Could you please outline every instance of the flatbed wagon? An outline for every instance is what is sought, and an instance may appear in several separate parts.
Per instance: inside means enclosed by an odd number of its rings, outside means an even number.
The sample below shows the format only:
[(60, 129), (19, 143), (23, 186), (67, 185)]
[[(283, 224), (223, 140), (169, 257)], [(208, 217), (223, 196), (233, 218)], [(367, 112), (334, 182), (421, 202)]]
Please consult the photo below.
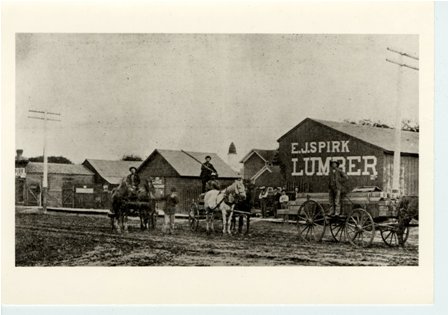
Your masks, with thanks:
[(400, 232), (405, 243), (409, 235), (409, 228), (414, 225), (406, 225), (400, 230), (400, 218), (407, 209), (398, 209), (398, 201), (390, 198), (387, 193), (370, 188), (365, 189), (356, 189), (341, 198), (341, 213), (337, 215), (332, 215), (333, 211), (329, 201), (328, 193), (301, 193), (295, 201), (288, 202), (288, 209), (278, 210), (278, 214), (287, 217), (295, 216), (299, 235), (305, 241), (322, 241), (328, 227), (333, 240), (337, 242), (348, 240), (352, 245), (366, 247), (372, 244), (376, 231), (380, 232), (382, 240), (389, 246), (394, 247), (399, 245)]

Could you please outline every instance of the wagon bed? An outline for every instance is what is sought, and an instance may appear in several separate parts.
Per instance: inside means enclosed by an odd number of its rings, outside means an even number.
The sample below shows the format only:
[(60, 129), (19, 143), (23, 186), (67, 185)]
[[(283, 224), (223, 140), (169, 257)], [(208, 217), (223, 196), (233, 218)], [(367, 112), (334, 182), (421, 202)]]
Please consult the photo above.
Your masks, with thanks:
[[(289, 201), (287, 209), (278, 209), (277, 214), (284, 216), (286, 223), (291, 216), (296, 219), (300, 237), (307, 241), (321, 241), (325, 234), (328, 225), (333, 239), (337, 242), (347, 240), (355, 246), (361, 246), (365, 247), (372, 244), (376, 229), (380, 231), (383, 241), (391, 247), (399, 245), (399, 237), (403, 234), (403, 243), (407, 240), (409, 233), (409, 228), (413, 225), (400, 226), (399, 209), (397, 208), (396, 201), (389, 198), (386, 192), (379, 191), (355, 191), (347, 194), (341, 201), (341, 213), (338, 215), (331, 215), (333, 210), (329, 200), (328, 193), (305, 193), (299, 194), (295, 201)], [(406, 209), (401, 209), (401, 211), (406, 211)]]

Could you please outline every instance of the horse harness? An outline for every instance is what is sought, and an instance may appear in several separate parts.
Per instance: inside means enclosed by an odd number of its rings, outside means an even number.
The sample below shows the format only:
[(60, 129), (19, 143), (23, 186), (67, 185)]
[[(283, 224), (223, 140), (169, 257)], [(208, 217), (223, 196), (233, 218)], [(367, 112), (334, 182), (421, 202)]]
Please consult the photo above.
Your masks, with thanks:
[[(210, 209), (209, 210), (213, 212), (214, 211), (220, 206), (223, 202), (229, 206), (230, 206), (236, 203), (235, 202), (231, 203), (228, 199), (230, 195), (230, 193), (227, 193), (227, 187), (224, 192), (224, 196), (221, 200), (214, 208)], [(223, 193), (222, 192), (222, 191), (219, 191), (218, 196)]]

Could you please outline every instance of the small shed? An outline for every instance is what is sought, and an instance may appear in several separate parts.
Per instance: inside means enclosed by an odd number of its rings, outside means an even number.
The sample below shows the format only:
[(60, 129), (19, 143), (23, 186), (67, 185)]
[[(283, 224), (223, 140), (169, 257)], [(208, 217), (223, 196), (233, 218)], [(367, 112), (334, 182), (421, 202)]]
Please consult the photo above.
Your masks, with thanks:
[(211, 158), (211, 162), (217, 171), (219, 176), (218, 180), (222, 188), (231, 184), (239, 175), (215, 153), (197, 152), (188, 152), (177, 150), (165, 150), (155, 149), (149, 156), (138, 168), (138, 173), (142, 179), (152, 177), (157, 188), (162, 194), (166, 194), (170, 192), (171, 187), (176, 187), (180, 200), (180, 212), (187, 212), (193, 199), (197, 199), (201, 191), (201, 181), (200, 177), (201, 165), (198, 161), (204, 161), (208, 154)]
[(277, 187), (282, 185), (284, 181), (283, 180), (280, 171), (280, 167), (274, 164), (276, 150), (253, 149), (239, 162), (243, 163), (243, 174), (244, 178), (250, 181), (257, 186), (264, 186)]
[(243, 164), (243, 177), (246, 179), (250, 179), (253, 177), (265, 167), (272, 167), (276, 150), (251, 149), (244, 157), (244, 158), (239, 162)]
[[(338, 160), (349, 177), (350, 187), (363, 186), (379, 186), (383, 191), (392, 192), (393, 161), (395, 129), (365, 126), (348, 123), (320, 120), (307, 118), (279, 138), (279, 159), (284, 166), (285, 171), (283, 175), (288, 188), (299, 187), (299, 191), (310, 192), (323, 192), (328, 191), (328, 180), (329, 164), (330, 160)], [(401, 156), (400, 185), (402, 192), (406, 195), (418, 195), (419, 169), (419, 132), (402, 131), (401, 142)]]
[(250, 180), (256, 186), (261, 187), (259, 186), (274, 187), (279, 187), (283, 186), (284, 182), (281, 174), (281, 170), (279, 166), (266, 165), (261, 169), (253, 176), (252, 176)]
[(122, 179), (130, 173), (129, 168), (134, 167), (138, 168), (143, 161), (140, 161), (106, 160), (94, 159), (87, 159), (81, 164), (94, 173), (94, 185), (95, 203), (97, 208), (103, 208), (108, 209), (110, 208), (111, 196), (110, 192), (114, 187), (118, 186)]
[[(82, 165), (74, 164), (68, 164), (48, 163), (48, 206), (54, 207), (90, 208), (94, 207), (94, 199), (93, 190), (94, 174)], [(26, 166), (24, 175), (25, 179), (25, 205), (41, 205), (40, 201), (43, 178), (43, 171), (44, 163), (29, 162)]]

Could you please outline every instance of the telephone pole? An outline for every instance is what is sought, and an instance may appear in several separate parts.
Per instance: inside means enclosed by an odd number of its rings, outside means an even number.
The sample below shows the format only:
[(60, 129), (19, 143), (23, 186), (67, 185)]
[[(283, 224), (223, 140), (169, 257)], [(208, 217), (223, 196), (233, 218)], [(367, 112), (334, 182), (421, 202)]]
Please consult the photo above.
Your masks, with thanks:
[(31, 113), (37, 114), (37, 116), (28, 116), (28, 118), (33, 119), (44, 120), (44, 134), (43, 157), (43, 177), (41, 194), (42, 198), (42, 209), (43, 213), (47, 213), (47, 207), (48, 185), (48, 170), (47, 149), (46, 151), (47, 143), (47, 121), (61, 121), (60, 119), (50, 118), (53, 116), (61, 116), (61, 114), (47, 111), (35, 110), (29, 110), (30, 114)]
[(395, 143), (393, 169), (393, 175), (392, 192), (401, 195), (400, 184), (401, 154), (401, 140), (402, 104), (401, 97), (403, 88), (402, 85), (403, 68), (419, 71), (418, 67), (407, 64), (406, 61), (409, 61), (409, 58), (418, 61), (419, 58), (410, 54), (386, 47), (388, 51), (397, 55), (399, 60), (397, 61), (386, 58), (386, 61), (399, 66), (397, 69), (397, 91), (395, 121)]

